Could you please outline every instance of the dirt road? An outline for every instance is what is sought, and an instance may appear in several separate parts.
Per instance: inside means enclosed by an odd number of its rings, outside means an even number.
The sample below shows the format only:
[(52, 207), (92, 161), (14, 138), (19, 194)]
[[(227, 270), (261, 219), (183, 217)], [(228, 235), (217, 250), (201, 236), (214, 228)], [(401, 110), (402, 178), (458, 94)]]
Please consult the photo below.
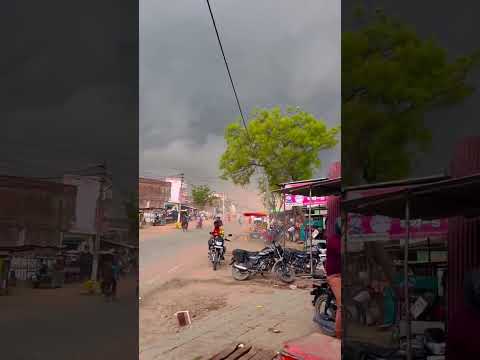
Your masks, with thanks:
[[(156, 239), (149, 234), (149, 239), (141, 242), (140, 257), (140, 276), (142, 300), (140, 306), (140, 360), (166, 359), (191, 360), (206, 359), (233, 341), (245, 341), (266, 349), (278, 350), (286, 340), (316, 331), (316, 327), (312, 320), (312, 307), (309, 289), (292, 289), (271, 279), (258, 277), (244, 282), (235, 281), (232, 277), (230, 267), (226, 263), (217, 271), (213, 271), (207, 257), (208, 230), (194, 230), (184, 233), (177, 229), (170, 232), (162, 231)], [(226, 225), (226, 231), (235, 234), (232, 242), (227, 244), (227, 263), (233, 248), (242, 248), (252, 250), (259, 250), (264, 247), (264, 243), (249, 240), (243, 235), (238, 225)], [(181, 329), (177, 326), (174, 312), (189, 310), (193, 321), (190, 327)]]
[(0, 296), (0, 328), (3, 329), (0, 340), (2, 354), (1, 359), (18, 360), (66, 360), (80, 360), (89, 359), (96, 360), (111, 359), (128, 360), (136, 358), (138, 346), (136, 334), (138, 323), (137, 302), (135, 288), (137, 279), (133, 276), (120, 280), (118, 288), (118, 302), (106, 303), (103, 297), (82, 295), (83, 289), (80, 284), (70, 284), (61, 289), (49, 289), (13, 288), (10, 296)]

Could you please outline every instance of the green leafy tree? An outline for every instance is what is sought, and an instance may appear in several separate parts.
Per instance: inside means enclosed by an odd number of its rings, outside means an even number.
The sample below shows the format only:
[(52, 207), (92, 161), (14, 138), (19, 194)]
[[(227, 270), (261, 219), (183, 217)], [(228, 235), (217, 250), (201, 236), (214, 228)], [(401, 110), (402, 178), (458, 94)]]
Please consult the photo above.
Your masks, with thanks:
[(431, 110), (443, 106), (457, 104), (472, 93), (473, 87), (468, 85), (466, 80), (473, 67), (478, 64), (479, 52), (449, 61), (446, 52), (432, 40), (421, 40), (414, 30), (385, 16), (381, 11), (377, 10), (375, 14), (367, 19), (359, 11), (363, 25), (358, 30), (342, 33), (342, 146), (345, 150), (342, 154), (342, 176), (347, 183), (388, 181), (409, 176), (412, 156), (415, 152), (427, 150), (430, 140), (430, 132), (424, 124), (424, 115)]
[(265, 193), (267, 182), (271, 190), (275, 189), (279, 183), (306, 179), (313, 177), (313, 172), (321, 166), (320, 151), (332, 148), (338, 143), (339, 127), (328, 128), (324, 121), (318, 119), (313, 115), (298, 108), (287, 108), (285, 112), (278, 106), (271, 109), (257, 109), (253, 111), (246, 130), (239, 120), (227, 126), (225, 133), (226, 149), (220, 160), (221, 178), (243, 186), (249, 184), (254, 176), (258, 176), (260, 192)]
[(198, 186), (193, 186), (192, 189), (192, 197), (195, 205), (196, 205), (203, 208), (204, 207), (208, 204), (212, 205), (213, 198), (213, 194), (208, 185), (200, 185)]

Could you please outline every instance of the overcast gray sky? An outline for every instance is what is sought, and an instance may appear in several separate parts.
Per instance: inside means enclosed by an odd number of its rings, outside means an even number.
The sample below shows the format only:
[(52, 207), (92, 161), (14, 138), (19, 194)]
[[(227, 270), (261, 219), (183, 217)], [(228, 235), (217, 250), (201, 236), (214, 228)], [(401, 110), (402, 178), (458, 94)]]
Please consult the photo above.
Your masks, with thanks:
[[(140, 8), (140, 175), (161, 176), (184, 171), (188, 180), (198, 183), (212, 181), (218, 174), (218, 158), (224, 149), (223, 132), (226, 125), (239, 115), (206, 4), (204, 0), (179, 0), (172, 2), (153, 0), (141, 0)], [(211, 4), (244, 112), (249, 113), (253, 107), (297, 105), (323, 119), (332, 127), (340, 123), (340, 2), (332, 0), (291, 1), (287, 0), (261, 0), (257, 1), (213, 0)], [(329, 164), (340, 157), (339, 147), (322, 155), (323, 164), (320, 174), (324, 174)], [(231, 190), (230, 186), (215, 181), (211, 184), (219, 190)]]

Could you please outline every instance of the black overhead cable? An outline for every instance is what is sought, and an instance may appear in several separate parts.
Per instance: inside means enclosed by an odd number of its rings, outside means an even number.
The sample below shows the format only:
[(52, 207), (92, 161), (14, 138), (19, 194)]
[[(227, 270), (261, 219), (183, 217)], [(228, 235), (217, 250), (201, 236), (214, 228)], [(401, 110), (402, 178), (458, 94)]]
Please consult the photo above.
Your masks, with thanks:
[(246, 122), (237, 93), (233, 80), (225, 54), (216, 24), (209, 0), (206, 0), (208, 6), (212, 21), (220, 48), (228, 74), (234, 94), (237, 104), (242, 120), (245, 129), (247, 134), (248, 139), (250, 139)]

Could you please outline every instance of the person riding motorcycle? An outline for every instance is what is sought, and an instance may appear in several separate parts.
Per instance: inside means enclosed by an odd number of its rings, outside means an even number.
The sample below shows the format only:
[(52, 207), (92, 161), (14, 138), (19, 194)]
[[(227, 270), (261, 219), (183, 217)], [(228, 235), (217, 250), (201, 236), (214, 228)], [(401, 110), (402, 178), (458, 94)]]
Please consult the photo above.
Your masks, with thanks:
[(181, 222), (182, 226), (185, 226), (185, 228), (188, 228), (189, 218), (188, 214), (182, 214), (181, 218)]
[[(223, 223), (220, 218), (221, 217), (217, 217), (214, 222), (214, 228), (212, 232), (211, 233), (212, 237), (209, 239), (208, 244), (209, 250), (213, 243), (215, 237), (220, 237), (224, 239), (224, 234)], [(224, 260), (224, 255), (226, 251), (225, 245), (224, 244), (223, 249), (222, 260)]]

